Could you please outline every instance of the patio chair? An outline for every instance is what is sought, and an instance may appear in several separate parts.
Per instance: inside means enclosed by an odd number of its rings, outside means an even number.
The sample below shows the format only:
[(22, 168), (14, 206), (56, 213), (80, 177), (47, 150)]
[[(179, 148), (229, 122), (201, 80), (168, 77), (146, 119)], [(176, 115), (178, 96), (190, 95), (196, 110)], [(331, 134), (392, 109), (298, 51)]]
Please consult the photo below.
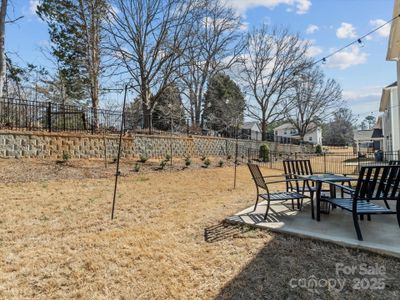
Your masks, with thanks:
[(389, 163), (389, 165), (400, 165), (400, 160), (390, 160)]
[[(375, 214), (396, 214), (398, 223), (400, 227), (400, 190), (399, 186), (400, 180), (400, 165), (392, 165), (388, 166), (366, 166), (361, 168), (355, 191), (351, 193), (351, 199), (345, 198), (326, 199), (324, 200), (352, 213), (354, 225), (357, 235), (358, 240), (362, 241), (363, 239), (358, 220), (358, 216), (362, 217), (364, 215), (368, 216)], [(390, 200), (396, 201), (396, 210), (392, 210), (387, 205), (383, 206), (376, 203), (382, 201), (386, 203)], [(348, 187), (336, 184), (337, 183), (329, 183), (343, 189), (348, 189)]]
[[(294, 201), (296, 200), (298, 203), (298, 207), (302, 208), (299, 202), (308, 197), (301, 193), (292, 191), (290, 192), (286, 191), (282, 192), (270, 192), (268, 185), (280, 183), (283, 183), (299, 181), (298, 179), (290, 179), (278, 180), (267, 182), (266, 179), (270, 178), (285, 177), (285, 175), (267, 176), (263, 176), (260, 170), (258, 165), (249, 163), (248, 166), (253, 179), (256, 186), (257, 192), (257, 196), (255, 205), (253, 211), (256, 211), (259, 200), (261, 198), (267, 201), (267, 207), (266, 212), (264, 216), (264, 221), (267, 218), (270, 207), (271, 202), (276, 201), (283, 202), (291, 200), (292, 202), (292, 209), (294, 209)], [(260, 193), (260, 190), (266, 191), (264, 193)]]
[[(285, 176), (287, 180), (294, 179), (298, 179), (298, 175), (310, 175), (321, 174), (319, 173), (314, 173), (312, 167), (310, 160), (284, 160), (283, 165)], [(290, 181), (286, 183), (286, 188), (288, 192), (295, 190), (300, 192), (303, 193), (306, 191), (306, 186), (309, 193), (310, 194), (312, 218), (314, 219), (314, 205), (313, 201), (314, 195), (316, 191), (316, 187), (314, 182), (310, 182), (306, 180), (299, 180), (295, 182), (295, 189)], [(330, 192), (330, 190), (324, 190), (321, 192)], [(302, 186), (299, 185), (302, 183)]]

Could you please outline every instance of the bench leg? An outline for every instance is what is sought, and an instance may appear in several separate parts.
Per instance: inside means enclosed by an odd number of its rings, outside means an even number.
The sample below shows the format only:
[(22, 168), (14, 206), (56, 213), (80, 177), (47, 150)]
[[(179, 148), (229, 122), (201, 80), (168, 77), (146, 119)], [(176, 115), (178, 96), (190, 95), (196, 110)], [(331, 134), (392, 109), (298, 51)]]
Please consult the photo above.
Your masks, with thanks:
[(360, 227), (358, 222), (358, 218), (357, 214), (353, 213), (353, 220), (355, 228), (357, 235), (358, 240), (362, 241), (363, 240)]
[(257, 194), (256, 202), (254, 207), (253, 212), (257, 210), (256, 209), (258, 204), (259, 199), (259, 195)]
[(264, 218), (264, 222), (267, 218), (268, 212), (269, 212), (270, 204), (270, 200), (267, 200), (267, 205), (266, 212)]
[(314, 204), (314, 192), (310, 192), (311, 205), (311, 209), (312, 219), (315, 219)]
[(400, 227), (400, 202), (398, 199), (397, 201), (396, 207), (397, 215), (397, 219), (399, 227)]

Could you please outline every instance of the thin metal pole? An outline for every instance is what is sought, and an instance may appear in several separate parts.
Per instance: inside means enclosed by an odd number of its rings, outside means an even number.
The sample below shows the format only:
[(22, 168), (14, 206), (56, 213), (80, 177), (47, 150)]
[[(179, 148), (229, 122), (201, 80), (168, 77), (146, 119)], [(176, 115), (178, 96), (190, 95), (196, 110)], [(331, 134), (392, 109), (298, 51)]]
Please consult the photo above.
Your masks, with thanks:
[(116, 200), (117, 187), (118, 183), (118, 179), (120, 175), (119, 167), (120, 165), (120, 158), (121, 150), (122, 138), (124, 127), (125, 109), (126, 101), (128, 86), (126, 85), (125, 87), (124, 96), (121, 125), (120, 129), (119, 144), (118, 148), (117, 161), (115, 177), (115, 182), (113, 198), (112, 206), (111, 219), (112, 221), (114, 217), (115, 204)]
[(234, 187), (233, 187), (235, 190), (236, 186), (237, 169), (238, 152), (238, 124), (236, 127), (236, 136), (235, 153), (235, 161), (234, 178)]

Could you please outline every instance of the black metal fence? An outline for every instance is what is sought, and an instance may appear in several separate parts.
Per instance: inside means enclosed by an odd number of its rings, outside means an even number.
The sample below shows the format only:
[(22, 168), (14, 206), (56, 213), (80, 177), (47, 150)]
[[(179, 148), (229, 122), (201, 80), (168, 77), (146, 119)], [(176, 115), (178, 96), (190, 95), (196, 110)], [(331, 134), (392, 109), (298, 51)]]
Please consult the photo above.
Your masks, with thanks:
[(122, 117), (121, 112), (101, 109), (95, 109), (88, 107), (69, 105), (47, 102), (32, 101), (12, 98), (4, 98), (0, 100), (0, 128), (13, 129), (40, 130), (49, 131), (85, 131), (94, 132), (95, 130), (102, 129), (109, 131), (117, 131)]
[(391, 161), (396, 160), (400, 160), (400, 152), (383, 152), (383, 156), (378, 156), (372, 153), (368, 153), (362, 155), (350, 153), (327, 153), (321, 154), (309, 153), (311, 154), (303, 153), (285, 153), (271, 152), (266, 159), (260, 158), (260, 154), (258, 150), (248, 149), (248, 161), (257, 163), (270, 168), (281, 170), (283, 170), (283, 160), (300, 159), (308, 159), (311, 161), (313, 172), (318, 173), (352, 174), (358, 174), (361, 167), (369, 165), (375, 165), (379, 164), (386, 165)]

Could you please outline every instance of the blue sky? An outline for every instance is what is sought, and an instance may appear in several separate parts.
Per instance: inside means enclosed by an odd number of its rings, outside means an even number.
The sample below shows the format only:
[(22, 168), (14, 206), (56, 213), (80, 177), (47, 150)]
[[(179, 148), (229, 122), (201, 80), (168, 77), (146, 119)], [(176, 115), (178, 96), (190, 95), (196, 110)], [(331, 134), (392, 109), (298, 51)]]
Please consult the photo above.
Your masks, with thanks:
[[(392, 18), (394, 0), (225, 0), (234, 7), (241, 16), (248, 28), (262, 22), (266, 22), (272, 25), (282, 25), (287, 26), (293, 31), (299, 33), (313, 44), (312, 53), (316, 60), (365, 34), (383, 22)], [(336, 79), (341, 85), (344, 91), (344, 97), (349, 107), (362, 118), (372, 112), (377, 116), (381, 90), (385, 86), (395, 81), (396, 75), (395, 63), (385, 61), (390, 25), (364, 40), (364, 47), (355, 46), (336, 56), (329, 59), (323, 67), (328, 77)], [(39, 20), (34, 14), (34, 10), (37, 0), (14, 0), (9, 12), (10, 18), (24, 16), (17, 24), (11, 24), (7, 25), (6, 49), (11, 56), (20, 62), (33, 63), (39, 65), (49, 65), (40, 48), (48, 44), (48, 37), (46, 24)]]

